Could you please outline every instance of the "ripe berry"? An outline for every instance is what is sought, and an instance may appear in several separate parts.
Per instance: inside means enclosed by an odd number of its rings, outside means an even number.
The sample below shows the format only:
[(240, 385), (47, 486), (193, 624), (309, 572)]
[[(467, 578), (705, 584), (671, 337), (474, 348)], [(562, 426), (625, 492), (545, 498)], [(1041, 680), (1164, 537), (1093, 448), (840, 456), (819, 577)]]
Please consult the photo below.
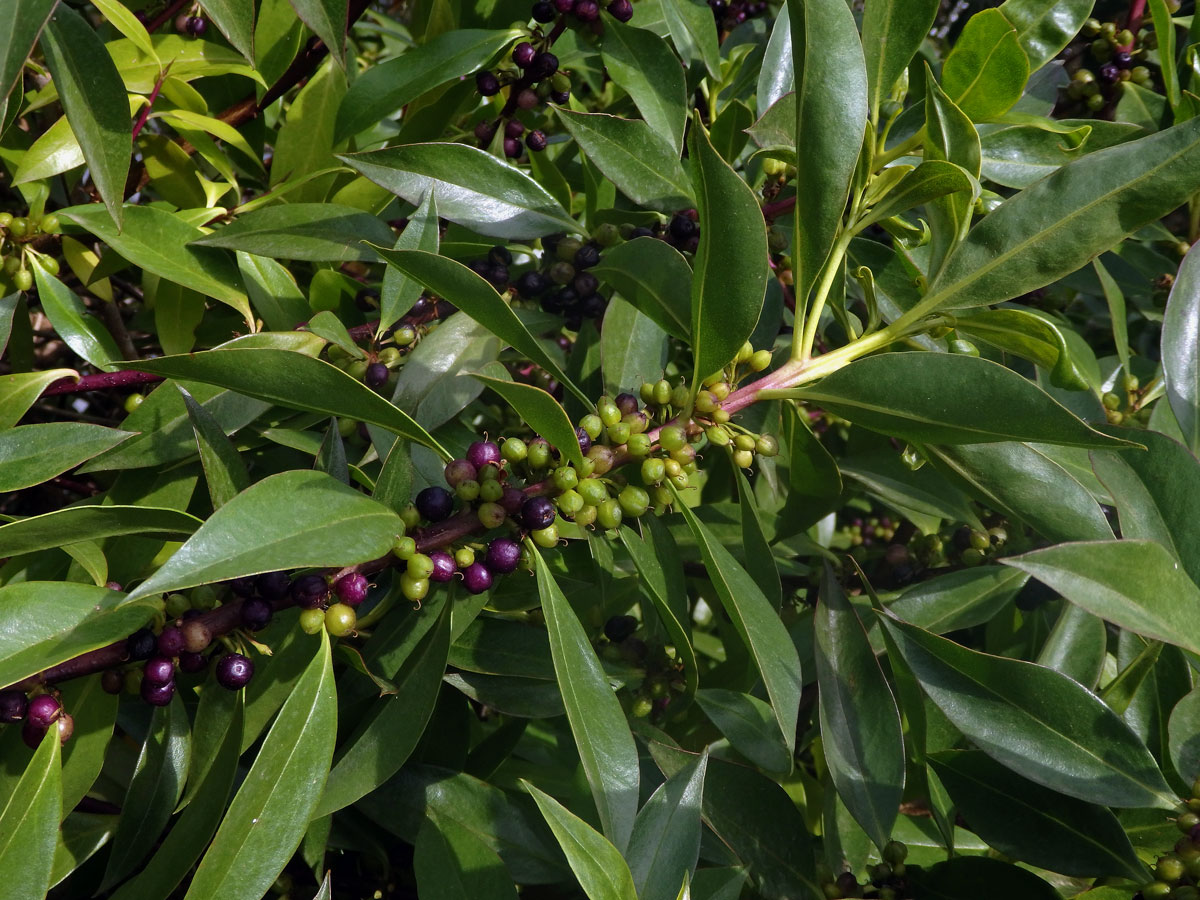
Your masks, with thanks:
[(230, 690), (236, 690), (245, 686), (250, 680), (254, 671), (254, 666), (251, 660), (243, 655), (236, 653), (229, 653), (222, 657), (217, 664), (216, 673), (217, 682), (223, 687)]
[(259, 575), (255, 580), (255, 586), (259, 594), (264, 598), (271, 601), (283, 599), (288, 593), (290, 582), (288, 576), (283, 572), (270, 572)]
[(60, 713), (62, 708), (58, 699), (48, 694), (41, 694), (29, 701), (27, 711), (28, 720), (33, 726), (43, 729), (47, 728)]
[(574, 8), (576, 0), (553, 0), (554, 6), (557, 12), (564, 14), (568, 14), (572, 12)]
[(174, 657), (185, 649), (185, 641), (181, 628), (171, 625), (164, 627), (158, 638), (157, 645), (158, 652), (163, 656)]
[(532, 63), (537, 54), (536, 50), (531, 43), (525, 41), (516, 45), (512, 53), (513, 62), (519, 67), (523, 69), (528, 68)]
[(589, 243), (582, 246), (576, 253), (573, 260), (574, 266), (578, 269), (584, 269), (592, 267), (599, 263), (600, 259), (599, 248), (594, 245)]
[(556, 11), (553, 3), (548, 0), (540, 0), (532, 6), (531, 16), (534, 20), (540, 23), (545, 24), (553, 21), (556, 16)]
[(204, 34), (207, 29), (207, 24), (206, 20), (200, 17), (192, 17), (189, 21), (187, 31), (193, 35), (198, 37)]
[(291, 596), (296, 605), (304, 609), (315, 609), (324, 605), (329, 595), (329, 586), (325, 577), (314, 573), (297, 578), (291, 585)]
[(446, 482), (452, 487), (456, 487), (465, 481), (472, 481), (476, 479), (477, 475), (476, 467), (466, 459), (456, 459), (445, 465), (444, 474)]
[(499, 80), (494, 73), (485, 70), (476, 73), (476, 83), (478, 91), (482, 96), (489, 97), (499, 93), (501, 86)]
[[(538, 271), (529, 271), (522, 274), (515, 283), (516, 290), (523, 297), (534, 297), (543, 294), (550, 286), (548, 280)], [(532, 132), (526, 142), (528, 147), (530, 138), (535, 134), (540, 134), (540, 132)], [(516, 439), (510, 439), (505, 442), (506, 447)], [(521, 461), (514, 458), (513, 462)]]
[(185, 651), (179, 655), (179, 667), (184, 673), (193, 674), (204, 671), (208, 667), (209, 657), (202, 653)]
[(369, 585), (368, 579), (360, 573), (348, 573), (337, 580), (332, 588), (342, 602), (353, 607), (361, 605), (367, 597)]
[(491, 588), (493, 581), (493, 576), (490, 570), (481, 563), (475, 562), (463, 570), (464, 585), (469, 593), (476, 595), (484, 592)]
[(372, 389), (376, 389), (383, 386), (386, 383), (389, 373), (386, 365), (380, 362), (375, 362), (368, 365), (363, 379), (365, 384)]
[(444, 488), (437, 486), (432, 486), (424, 489), (417, 494), (416, 501), (416, 507), (422, 517), (432, 522), (438, 522), (447, 518), (453, 510), (453, 495)]
[(518, 108), (525, 110), (531, 110), (537, 107), (540, 103), (540, 99), (536, 91), (526, 88), (520, 91), (517, 95), (516, 104)]
[(546, 136), (541, 130), (534, 130), (529, 133), (525, 140), (526, 147), (533, 152), (540, 152), (544, 150), (548, 144)]
[(551, 77), (557, 72), (559, 65), (559, 61), (556, 55), (547, 51), (538, 54), (534, 59), (529, 69), (529, 73), (533, 78), (538, 80)]
[(485, 564), (490, 571), (496, 574), (507, 574), (515, 571), (520, 562), (521, 548), (516, 542), (508, 538), (497, 538), (489, 544), (485, 559)]
[(514, 159), (520, 157), (522, 150), (522, 145), (520, 140), (515, 138), (505, 138), (503, 142), (503, 150), (506, 157)]
[(271, 621), (273, 614), (273, 608), (270, 602), (257, 596), (244, 601), (241, 612), (241, 624), (250, 631), (257, 631), (262, 629)]
[(509, 486), (505, 486), (499, 501), (500, 505), (508, 515), (516, 516), (520, 513), (525, 500), (525, 496), (522, 491), (514, 487)]
[(468, 447), (466, 459), (478, 470), (488, 465), (500, 465), (502, 459), (500, 448), (497, 444), (491, 441), (475, 441)]
[(599, 16), (599, 5), (593, 0), (577, 0), (574, 10), (574, 14), (581, 22), (591, 22), (596, 20)]
[(156, 646), (156, 638), (151, 630), (144, 628), (131, 635), (126, 641), (126, 652), (129, 659), (135, 661), (147, 659), (154, 654)]
[(173, 680), (175, 667), (172, 659), (167, 657), (153, 657), (144, 664), (143, 671), (143, 683), (148, 683), (154, 685), (163, 685)]
[(16, 690), (5, 690), (0, 692), (0, 723), (14, 723), (22, 720), (25, 716), (29, 706), (28, 698), (24, 693)]
[(553, 523), (557, 513), (554, 505), (547, 497), (532, 497), (523, 502), (520, 511), (521, 523), (526, 529), (531, 531), (544, 528)]
[(151, 682), (143, 678), (139, 690), (144, 701), (153, 706), (164, 707), (170, 704), (175, 692), (175, 681), (171, 680), (161, 684)]
[(106, 670), (101, 677), (101, 685), (103, 690), (107, 693), (115, 695), (122, 691), (124, 679), (120, 672), (113, 670)]
[(612, 643), (620, 643), (633, 634), (637, 630), (639, 623), (635, 616), (619, 615), (608, 619), (604, 626), (604, 634)]
[(451, 581), (456, 570), (455, 559), (446, 551), (434, 551), (428, 555), (434, 566), (428, 576), (428, 580), (439, 583), (446, 583)]
[(354, 631), (357, 621), (357, 616), (354, 608), (345, 603), (336, 603), (329, 606), (325, 613), (325, 627), (331, 636), (336, 637), (347, 636)]
[(627, 23), (632, 19), (634, 10), (630, 0), (614, 0), (608, 5), (607, 10), (614, 18), (623, 23)]
[(514, 119), (508, 121), (505, 126), (505, 135), (509, 138), (519, 138), (524, 132), (524, 125), (519, 121)]
[(474, 135), (480, 142), (485, 145), (491, 142), (495, 134), (495, 127), (490, 123), (485, 120), (481, 120), (476, 126), (474, 130)]
[(576, 434), (581, 452), (586, 455), (592, 447), (592, 441), (591, 437), (583, 427), (576, 427)]

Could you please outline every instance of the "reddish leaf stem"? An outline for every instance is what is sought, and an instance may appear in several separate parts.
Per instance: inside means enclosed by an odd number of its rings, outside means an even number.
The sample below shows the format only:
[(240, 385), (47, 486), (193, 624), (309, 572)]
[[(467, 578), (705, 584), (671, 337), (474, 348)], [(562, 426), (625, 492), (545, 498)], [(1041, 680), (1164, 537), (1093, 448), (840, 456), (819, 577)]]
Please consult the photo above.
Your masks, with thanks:
[(68, 377), (54, 382), (41, 393), (43, 397), (87, 392), (88, 391), (135, 387), (139, 385), (163, 381), (163, 376), (128, 370), (112, 372), (87, 375), (75, 380)]
[(796, 196), (795, 195), (783, 199), (762, 205), (762, 212), (765, 219), (770, 222), (792, 211), (796, 203)]

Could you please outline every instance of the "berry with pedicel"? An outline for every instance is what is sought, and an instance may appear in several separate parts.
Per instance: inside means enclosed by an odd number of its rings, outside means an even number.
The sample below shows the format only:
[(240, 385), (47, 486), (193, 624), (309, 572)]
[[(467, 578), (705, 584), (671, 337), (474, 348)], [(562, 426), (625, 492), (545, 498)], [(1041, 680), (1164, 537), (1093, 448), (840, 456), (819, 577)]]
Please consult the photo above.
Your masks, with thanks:
[(478, 471), (488, 465), (497, 466), (501, 465), (502, 457), (500, 446), (493, 441), (475, 441), (468, 447), (466, 458)]
[(236, 690), (246, 686), (252, 678), (254, 671), (253, 662), (247, 657), (238, 653), (227, 653), (218, 661), (216, 669), (216, 680), (224, 688), (231, 690)]
[(545, 497), (533, 497), (525, 500), (522, 504), (520, 511), (521, 524), (530, 531), (546, 528), (553, 523), (557, 515), (557, 511), (552, 501)]
[(324, 625), (329, 634), (334, 637), (343, 637), (353, 633), (357, 622), (357, 616), (353, 607), (348, 604), (339, 602), (330, 605), (325, 612)]
[(334, 592), (342, 603), (355, 607), (359, 606), (366, 600), (370, 583), (366, 577), (359, 573), (349, 573), (336, 580), (333, 586)]
[(521, 549), (519, 544), (508, 538), (501, 537), (495, 539), (489, 543), (484, 562), (488, 569), (496, 574), (508, 574), (516, 570), (520, 562), (521, 556)]
[(432, 567), (427, 580), (438, 583), (447, 583), (451, 581), (457, 569), (454, 557), (446, 551), (432, 551), (428, 556), (432, 563)]

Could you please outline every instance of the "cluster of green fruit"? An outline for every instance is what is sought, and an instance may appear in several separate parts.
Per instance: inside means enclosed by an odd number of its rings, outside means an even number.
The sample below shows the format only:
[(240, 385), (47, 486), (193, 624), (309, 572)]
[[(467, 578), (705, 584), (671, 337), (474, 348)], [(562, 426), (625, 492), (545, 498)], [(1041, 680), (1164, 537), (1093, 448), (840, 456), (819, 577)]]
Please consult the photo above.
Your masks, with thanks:
[(1144, 63), (1147, 59), (1149, 50), (1154, 50), (1156, 38), (1152, 30), (1137, 33), (1114, 22), (1102, 22), (1093, 18), (1085, 23), (1081, 35), (1091, 40), (1086, 51), (1090, 65), (1081, 64), (1074, 72), (1065, 92), (1066, 98), (1082, 112), (1098, 113), (1119, 97), (1118, 86), (1127, 82), (1147, 87), (1152, 86), (1153, 78), (1151, 71)]
[(1153, 403), (1144, 403), (1150, 391), (1141, 386), (1139, 379), (1129, 372), (1120, 377), (1120, 394), (1115, 390), (1105, 392), (1101, 398), (1107, 420), (1112, 425), (1148, 424), (1153, 407)]
[(1200, 778), (1196, 779), (1191, 788), (1191, 798), (1187, 801), (1188, 811), (1181, 814), (1176, 818), (1176, 826), (1183, 835), (1175, 845), (1172, 851), (1158, 858), (1154, 868), (1155, 880), (1142, 886), (1140, 896), (1145, 900), (1200, 900), (1200, 813)]
[(44, 270), (52, 275), (57, 275), (60, 269), (58, 261), (52, 256), (37, 251), (30, 245), (32, 241), (42, 235), (56, 234), (60, 228), (57, 215), (49, 214), (40, 217), (14, 216), (10, 213), (0, 213), (0, 293), (8, 294), (11, 290), (30, 291), (35, 281), (30, 266), (30, 258), (35, 258)]

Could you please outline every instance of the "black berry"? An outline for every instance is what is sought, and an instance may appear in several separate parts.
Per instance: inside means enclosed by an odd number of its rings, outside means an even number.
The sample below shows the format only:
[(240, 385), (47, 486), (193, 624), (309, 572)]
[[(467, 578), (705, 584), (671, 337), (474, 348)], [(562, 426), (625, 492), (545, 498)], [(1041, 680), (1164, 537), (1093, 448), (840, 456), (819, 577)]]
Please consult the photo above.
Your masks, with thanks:
[(482, 119), (476, 126), (474, 130), (475, 137), (483, 144), (489, 144), (494, 137), (496, 129), (493, 124)]
[(600, 9), (598, 4), (593, 0), (577, 0), (574, 10), (574, 14), (580, 21), (587, 22), (595, 21), (599, 16)]
[(638, 628), (638, 621), (635, 617), (627, 615), (619, 615), (609, 618), (606, 622), (604, 628), (605, 636), (614, 643), (620, 643), (633, 634)]
[(490, 571), (496, 574), (507, 574), (515, 571), (520, 562), (521, 552), (520, 546), (513, 540), (504, 537), (494, 539), (488, 547), (485, 559), (485, 564)]
[(26, 721), (22, 727), (22, 738), (25, 744), (30, 748), (36, 750), (45, 734), (48, 728), (43, 727), (37, 727)]
[(540, 23), (545, 24), (553, 21), (556, 16), (556, 11), (553, 3), (544, 0), (540, 0), (532, 6), (531, 15), (534, 20)]
[(126, 641), (126, 652), (130, 660), (135, 661), (147, 659), (154, 654), (156, 647), (156, 639), (152, 631), (144, 628), (131, 635)]
[(606, 7), (609, 14), (619, 21), (625, 23), (630, 21), (633, 16), (633, 7), (630, 0), (614, 0)]
[(570, 96), (569, 91), (560, 91), (562, 92), (552, 91), (550, 97), (551, 102), (559, 105), (566, 104), (568, 101)]
[(596, 291), (599, 286), (599, 280), (595, 275), (586, 271), (578, 273), (573, 280), (572, 285), (575, 291), (583, 297)]
[(525, 501), (525, 496), (522, 491), (514, 487), (506, 486), (499, 501), (500, 506), (510, 515), (517, 515), (521, 510)]
[(556, 515), (556, 509), (553, 503), (546, 497), (533, 497), (525, 500), (522, 505), (520, 511), (522, 525), (529, 531), (539, 530), (548, 526), (554, 522)]
[(175, 693), (175, 682), (172, 680), (162, 684), (157, 684), (144, 679), (140, 686), (140, 694), (144, 701), (153, 706), (162, 707), (169, 705)]
[(524, 125), (519, 121), (514, 119), (507, 122), (505, 126), (505, 136), (511, 138), (519, 138), (524, 132)]
[(185, 651), (179, 656), (179, 668), (186, 673), (193, 674), (206, 670), (209, 660), (208, 656), (202, 653), (196, 653)]
[(546, 136), (541, 130), (533, 130), (527, 136), (525, 142), (528, 149), (534, 152), (540, 152), (545, 149), (548, 144)]
[(14, 723), (20, 721), (24, 718), (29, 707), (28, 698), (24, 693), (16, 690), (5, 690), (0, 692), (0, 723)]
[(572, 12), (575, 6), (576, 0), (553, 0), (554, 7), (559, 13), (568, 14)]
[(143, 684), (163, 685), (173, 680), (175, 667), (172, 659), (167, 657), (153, 657), (144, 664), (143, 671)]
[(580, 449), (583, 454), (587, 454), (593, 444), (590, 436), (581, 426), (576, 428), (576, 434)]
[(615, 399), (615, 403), (622, 415), (629, 415), (638, 412), (639, 406), (638, 399), (631, 393), (624, 392), (617, 395)]
[(188, 23), (188, 31), (193, 35), (198, 37), (204, 34), (207, 30), (207, 24), (206, 20), (200, 17), (191, 17)]
[(238, 653), (229, 653), (222, 657), (218, 662), (216, 670), (216, 680), (223, 687), (230, 690), (236, 690), (242, 688), (250, 681), (254, 671), (254, 665), (250, 659)]
[(600, 259), (599, 249), (593, 244), (588, 243), (582, 246), (576, 253), (574, 257), (574, 266), (578, 269), (584, 269), (592, 267), (599, 263)]
[(438, 522), (447, 518), (453, 510), (453, 495), (444, 488), (437, 486), (432, 486), (424, 489), (417, 494), (415, 501), (416, 508), (422, 517), (432, 522)]
[(121, 693), (123, 686), (123, 679), (119, 671), (113, 670), (106, 670), (101, 677), (101, 685), (103, 690), (107, 693), (115, 695)]
[(528, 68), (536, 56), (537, 52), (531, 43), (526, 41), (518, 44), (514, 49), (512, 55), (513, 62), (519, 67), (523, 69)]
[(494, 73), (487, 71), (481, 71), (476, 74), (476, 83), (478, 91), (482, 96), (489, 97), (498, 93), (501, 86), (499, 80)]
[(521, 155), (522, 149), (522, 145), (520, 140), (515, 138), (505, 138), (503, 142), (503, 150), (506, 157), (511, 158), (517, 158)]
[(251, 596), (254, 592), (256, 585), (255, 580), (249, 577), (231, 579), (228, 584), (235, 596), (243, 598)]
[(559, 65), (559, 61), (556, 55), (547, 51), (538, 54), (533, 61), (529, 70), (531, 76), (536, 79), (548, 78), (552, 76), (557, 72)]
[[(532, 297), (542, 295), (549, 286), (549, 281), (538, 271), (527, 271), (517, 279), (515, 286), (519, 294), (523, 297)], [(526, 142), (528, 147), (530, 138), (541, 132), (531, 132)]]
[(270, 623), (273, 615), (273, 608), (271, 603), (265, 599), (256, 597), (246, 600), (243, 604), (241, 612), (241, 621), (243, 626), (252, 632), (260, 630)]
[(325, 602), (329, 595), (329, 586), (325, 577), (314, 573), (300, 577), (292, 583), (291, 596), (296, 605), (305, 609), (313, 609), (320, 608)]
[(463, 570), (464, 584), (469, 593), (477, 595), (487, 591), (493, 585), (493, 576), (490, 570), (481, 563), (475, 562)]
[(582, 315), (588, 318), (597, 318), (602, 315), (607, 305), (607, 301), (600, 293), (594, 293), (584, 298), (580, 306), (580, 311)]
[(271, 601), (280, 600), (287, 596), (290, 586), (290, 580), (284, 572), (271, 572), (259, 575), (255, 581), (256, 589), (261, 596)]
[(375, 362), (368, 365), (364, 377), (364, 382), (369, 388), (376, 389), (383, 386), (386, 382), (388, 377), (389, 371), (386, 365), (380, 362)]

